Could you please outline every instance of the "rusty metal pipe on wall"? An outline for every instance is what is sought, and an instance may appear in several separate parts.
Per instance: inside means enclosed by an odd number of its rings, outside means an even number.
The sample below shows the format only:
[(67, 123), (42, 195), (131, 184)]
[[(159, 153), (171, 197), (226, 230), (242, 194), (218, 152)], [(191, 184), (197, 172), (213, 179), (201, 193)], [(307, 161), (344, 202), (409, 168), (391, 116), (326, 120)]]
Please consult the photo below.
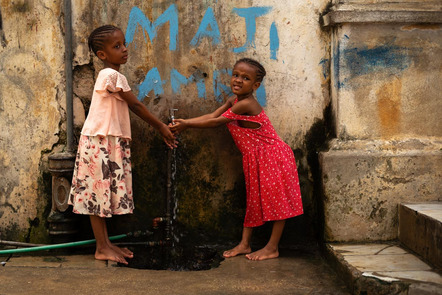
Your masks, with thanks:
[(64, 0), (65, 20), (65, 65), (66, 87), (66, 119), (67, 117), (66, 128), (67, 135), (66, 152), (69, 153), (74, 153), (73, 142), (73, 80), (73, 76), (72, 61), (73, 57), (72, 40), (72, 9), (71, 0)]

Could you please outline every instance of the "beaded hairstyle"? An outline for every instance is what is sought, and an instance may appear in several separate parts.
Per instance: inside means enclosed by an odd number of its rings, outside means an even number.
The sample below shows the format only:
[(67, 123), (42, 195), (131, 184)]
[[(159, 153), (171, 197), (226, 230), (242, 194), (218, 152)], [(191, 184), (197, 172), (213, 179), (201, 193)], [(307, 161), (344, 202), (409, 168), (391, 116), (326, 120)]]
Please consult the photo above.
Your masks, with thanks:
[(97, 51), (102, 50), (104, 46), (104, 44), (108, 36), (114, 32), (114, 31), (121, 30), (121, 29), (115, 26), (111, 25), (105, 25), (95, 29), (90, 35), (88, 39), (88, 43), (89, 49), (93, 51), (95, 55), (97, 55)]
[(266, 74), (266, 71), (264, 67), (257, 61), (253, 59), (249, 58), (241, 58), (236, 62), (234, 66), (235, 66), (240, 63), (246, 63), (250, 65), (255, 67), (257, 70), (257, 74), (256, 72), (258, 82), (262, 82), (263, 79)]

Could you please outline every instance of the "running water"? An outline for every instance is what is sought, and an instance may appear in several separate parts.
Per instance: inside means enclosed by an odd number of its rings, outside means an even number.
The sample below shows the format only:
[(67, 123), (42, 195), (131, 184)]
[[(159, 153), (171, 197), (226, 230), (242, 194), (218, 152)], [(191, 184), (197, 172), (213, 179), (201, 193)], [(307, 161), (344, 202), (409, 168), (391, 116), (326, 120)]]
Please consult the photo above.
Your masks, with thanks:
[[(167, 180), (165, 212), (165, 217), (154, 218), (154, 231), (157, 232), (153, 235), (154, 241), (134, 242), (125, 244), (134, 252), (134, 258), (128, 260), (128, 265), (118, 264), (120, 266), (126, 266), (132, 268), (142, 269), (171, 270), (179, 271), (184, 270), (190, 271), (203, 270), (207, 270), (218, 266), (223, 259), (216, 249), (205, 246), (196, 246), (184, 241), (180, 239), (182, 232), (178, 227), (177, 219), (178, 207), (178, 200), (176, 194), (177, 154), (177, 149), (167, 149)], [(169, 111), (169, 122), (173, 122), (176, 109), (172, 108)]]
[[(173, 240), (172, 244), (179, 243), (179, 237), (177, 233), (175, 228), (177, 215), (178, 201), (176, 197), (176, 182), (175, 184), (176, 178), (177, 163), (176, 154), (177, 156), (176, 148), (168, 152), (171, 153), (167, 156), (171, 158), (169, 159), (170, 169), (170, 180), (171, 186), (169, 190), (169, 200), (171, 208), (171, 213), (170, 211), (171, 218), (170, 222), (171, 230), (171, 235)], [(169, 119), (172, 124), (175, 117), (175, 111), (178, 111), (178, 109), (174, 109), (172, 105), (172, 107), (169, 111)]]

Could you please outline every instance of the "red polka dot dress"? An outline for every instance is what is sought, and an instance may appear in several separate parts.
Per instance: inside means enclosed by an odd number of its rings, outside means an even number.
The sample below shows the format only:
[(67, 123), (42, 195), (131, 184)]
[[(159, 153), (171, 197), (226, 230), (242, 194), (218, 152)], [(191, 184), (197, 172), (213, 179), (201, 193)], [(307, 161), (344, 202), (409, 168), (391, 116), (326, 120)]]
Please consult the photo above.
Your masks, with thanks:
[[(257, 116), (237, 115), (229, 109), (221, 115), (234, 121), (226, 124), (236, 144), (243, 156), (243, 169), (246, 183), (247, 199), (246, 214), (244, 223), (244, 227), (254, 227), (262, 225), (267, 221), (282, 220), (303, 214), (303, 209), (296, 164), (293, 152), (289, 146), (278, 136), (264, 110)], [(238, 125), (238, 120), (260, 123), (261, 127), (255, 129), (242, 127)]]

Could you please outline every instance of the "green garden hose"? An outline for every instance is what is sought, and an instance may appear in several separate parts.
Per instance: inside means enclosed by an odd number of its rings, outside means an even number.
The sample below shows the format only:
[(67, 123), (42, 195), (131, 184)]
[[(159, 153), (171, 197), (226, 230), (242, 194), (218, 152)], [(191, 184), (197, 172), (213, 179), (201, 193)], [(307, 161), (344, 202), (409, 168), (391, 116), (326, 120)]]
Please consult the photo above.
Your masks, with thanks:
[[(0, 250), (0, 255), (7, 254), (11, 254), (29, 252), (45, 250), (64, 248), (91, 244), (95, 243), (97, 241), (94, 239), (90, 239), (92, 240), (88, 240), (73, 242), (57, 244), (48, 245), (32, 247), (28, 248), (8, 249), (9, 250)], [(115, 240), (127, 237), (129, 235), (125, 234), (120, 234), (122, 235), (118, 235), (109, 237), (109, 240)]]

